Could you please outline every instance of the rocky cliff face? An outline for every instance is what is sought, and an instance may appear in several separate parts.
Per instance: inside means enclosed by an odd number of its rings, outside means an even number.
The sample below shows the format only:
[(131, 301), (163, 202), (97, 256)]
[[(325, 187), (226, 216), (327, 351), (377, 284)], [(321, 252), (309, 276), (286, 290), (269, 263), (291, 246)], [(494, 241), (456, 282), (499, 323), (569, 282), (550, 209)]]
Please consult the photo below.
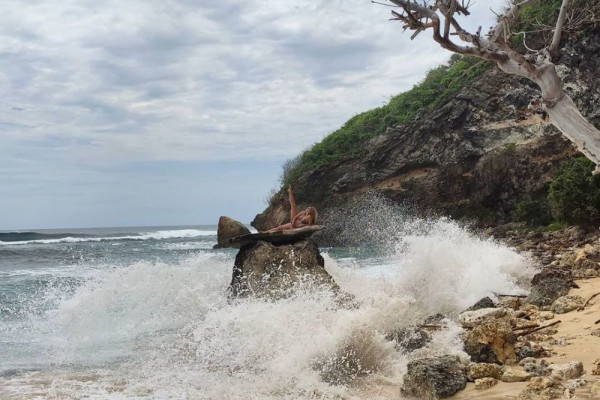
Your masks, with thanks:
[[(549, 182), (562, 162), (579, 155), (572, 145), (541, 114), (531, 110), (531, 106), (539, 97), (539, 90), (527, 80), (505, 74), (493, 67), (434, 111), (421, 113), (412, 121), (387, 130), (385, 134), (366, 142), (360, 154), (307, 172), (293, 184), (300, 205), (315, 205), (322, 216), (320, 223), (327, 225), (332, 207), (339, 206), (374, 190), (395, 202), (409, 202), (419, 209), (487, 223), (509, 221), (517, 203), (526, 198), (534, 198), (545, 194)], [(600, 128), (600, 27), (591, 27), (577, 37), (572, 36), (565, 47), (559, 69), (566, 91), (574, 98), (582, 113)], [(254, 219), (253, 226), (263, 229), (280, 224), (289, 218), (287, 198), (283, 190), (273, 198), (269, 207)]]

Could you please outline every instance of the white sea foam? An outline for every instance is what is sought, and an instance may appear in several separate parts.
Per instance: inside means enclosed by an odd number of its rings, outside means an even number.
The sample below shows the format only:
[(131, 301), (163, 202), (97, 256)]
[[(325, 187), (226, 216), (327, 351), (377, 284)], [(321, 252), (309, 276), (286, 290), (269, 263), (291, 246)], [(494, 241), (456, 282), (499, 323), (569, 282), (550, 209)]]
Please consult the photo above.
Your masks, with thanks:
[[(230, 254), (202, 252), (184, 259), (177, 265), (142, 262), (127, 266), (91, 270), (89, 278), (70, 295), (59, 290), (47, 291), (57, 305), (42, 318), (32, 318), (31, 330), (24, 333), (41, 347), (33, 356), (39, 364), (45, 365), (42, 372), (0, 378), (0, 397), (20, 393), (25, 398), (53, 398), (128, 399), (141, 397), (156, 399), (381, 399), (387, 396), (371, 388), (383, 382), (398, 387), (411, 356), (396, 351), (392, 343), (385, 340), (385, 333), (409, 324), (430, 313), (458, 311), (483, 296), (495, 292), (508, 293), (520, 290), (519, 281), (531, 273), (526, 260), (512, 250), (492, 241), (480, 239), (448, 220), (428, 221), (418, 220), (406, 225), (404, 231), (394, 240), (396, 251), (377, 261), (379, 266), (346, 257), (341, 265), (326, 254), (326, 267), (343, 289), (355, 295), (361, 307), (349, 309), (340, 308), (329, 292), (305, 293), (277, 302), (249, 300), (229, 303), (226, 296), (233, 261)], [(423, 355), (461, 354), (458, 326), (451, 324), (450, 329), (436, 334), (433, 344), (417, 353)]]
[(0, 246), (16, 245), (39, 244), (73, 243), (86, 242), (101, 242), (108, 241), (131, 240), (160, 240), (165, 239), (188, 238), (207, 236), (213, 236), (217, 235), (217, 231), (213, 231), (190, 229), (184, 229), (182, 230), (168, 230), (145, 233), (137, 235), (97, 237), (69, 237), (50, 239), (42, 239), (22, 241), (0, 241)]

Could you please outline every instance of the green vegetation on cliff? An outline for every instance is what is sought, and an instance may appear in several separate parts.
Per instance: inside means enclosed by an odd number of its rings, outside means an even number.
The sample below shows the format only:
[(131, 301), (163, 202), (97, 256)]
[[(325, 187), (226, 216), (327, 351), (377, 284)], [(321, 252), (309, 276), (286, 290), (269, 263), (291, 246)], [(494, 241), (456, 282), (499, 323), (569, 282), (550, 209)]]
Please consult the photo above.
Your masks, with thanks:
[(548, 198), (552, 209), (552, 213), (555, 218), (560, 221), (570, 223), (587, 223), (600, 220), (600, 175), (592, 175), (595, 166), (593, 162), (584, 157), (580, 157), (565, 164), (559, 171), (550, 185)]
[(393, 97), (388, 104), (354, 116), (339, 129), (329, 135), (305, 151), (296, 159), (285, 164), (283, 168), (282, 182), (284, 186), (291, 183), (305, 172), (337, 161), (344, 157), (358, 153), (367, 140), (382, 134), (389, 128), (412, 119), (421, 111), (429, 111), (440, 105), (446, 99), (457, 92), (490, 67), (490, 63), (477, 58), (456, 56), (451, 58), (449, 65), (442, 65), (430, 71), (424, 80), (408, 91)]

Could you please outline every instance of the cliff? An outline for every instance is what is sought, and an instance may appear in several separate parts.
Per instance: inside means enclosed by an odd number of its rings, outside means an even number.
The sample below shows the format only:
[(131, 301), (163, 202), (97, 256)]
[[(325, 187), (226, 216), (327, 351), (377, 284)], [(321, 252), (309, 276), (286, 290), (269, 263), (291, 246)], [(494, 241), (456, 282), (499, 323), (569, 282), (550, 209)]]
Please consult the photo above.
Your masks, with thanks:
[[(384, 133), (364, 140), (359, 151), (305, 171), (292, 181), (300, 206), (313, 205), (320, 211), (320, 225), (334, 225), (332, 210), (353, 201), (370, 192), (378, 193), (394, 203), (407, 203), (419, 211), (473, 220), (482, 225), (506, 222), (513, 218), (516, 204), (525, 199), (535, 199), (546, 194), (549, 182), (562, 162), (579, 155), (572, 145), (548, 122), (543, 114), (533, 110), (532, 104), (539, 98), (539, 89), (527, 80), (505, 74), (493, 66), (435, 107), (421, 110), (410, 120), (388, 128)], [(568, 37), (558, 68), (566, 90), (573, 98), (581, 111), (595, 126), (600, 127), (600, 28), (596, 24)], [(252, 225), (259, 229), (275, 226), (290, 218), (285, 189), (272, 198), (266, 210), (255, 218)]]

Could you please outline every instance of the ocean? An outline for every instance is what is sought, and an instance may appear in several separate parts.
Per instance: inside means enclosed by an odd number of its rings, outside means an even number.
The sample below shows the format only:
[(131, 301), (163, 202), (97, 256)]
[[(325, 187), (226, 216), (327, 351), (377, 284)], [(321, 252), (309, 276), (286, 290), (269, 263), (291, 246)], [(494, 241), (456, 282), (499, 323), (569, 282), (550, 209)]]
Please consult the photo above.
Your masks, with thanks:
[[(360, 308), (341, 308), (330, 292), (302, 293), (281, 301), (248, 300), (228, 302), (227, 295), (236, 249), (211, 249), (216, 242), (216, 226), (132, 227), (0, 232), (0, 399), (361, 399), (400, 398), (398, 389), (408, 361), (416, 357), (462, 353), (458, 326), (451, 320), (460, 311), (487, 295), (523, 293), (534, 270), (529, 259), (494, 240), (481, 238), (449, 219), (426, 220), (415, 218), (405, 220), (394, 235), (386, 234), (386, 245), (321, 249), (329, 272), (344, 290), (356, 296)], [(385, 334), (439, 312), (448, 316), (448, 328), (434, 333), (433, 341), (426, 347), (410, 354), (397, 350)]]

